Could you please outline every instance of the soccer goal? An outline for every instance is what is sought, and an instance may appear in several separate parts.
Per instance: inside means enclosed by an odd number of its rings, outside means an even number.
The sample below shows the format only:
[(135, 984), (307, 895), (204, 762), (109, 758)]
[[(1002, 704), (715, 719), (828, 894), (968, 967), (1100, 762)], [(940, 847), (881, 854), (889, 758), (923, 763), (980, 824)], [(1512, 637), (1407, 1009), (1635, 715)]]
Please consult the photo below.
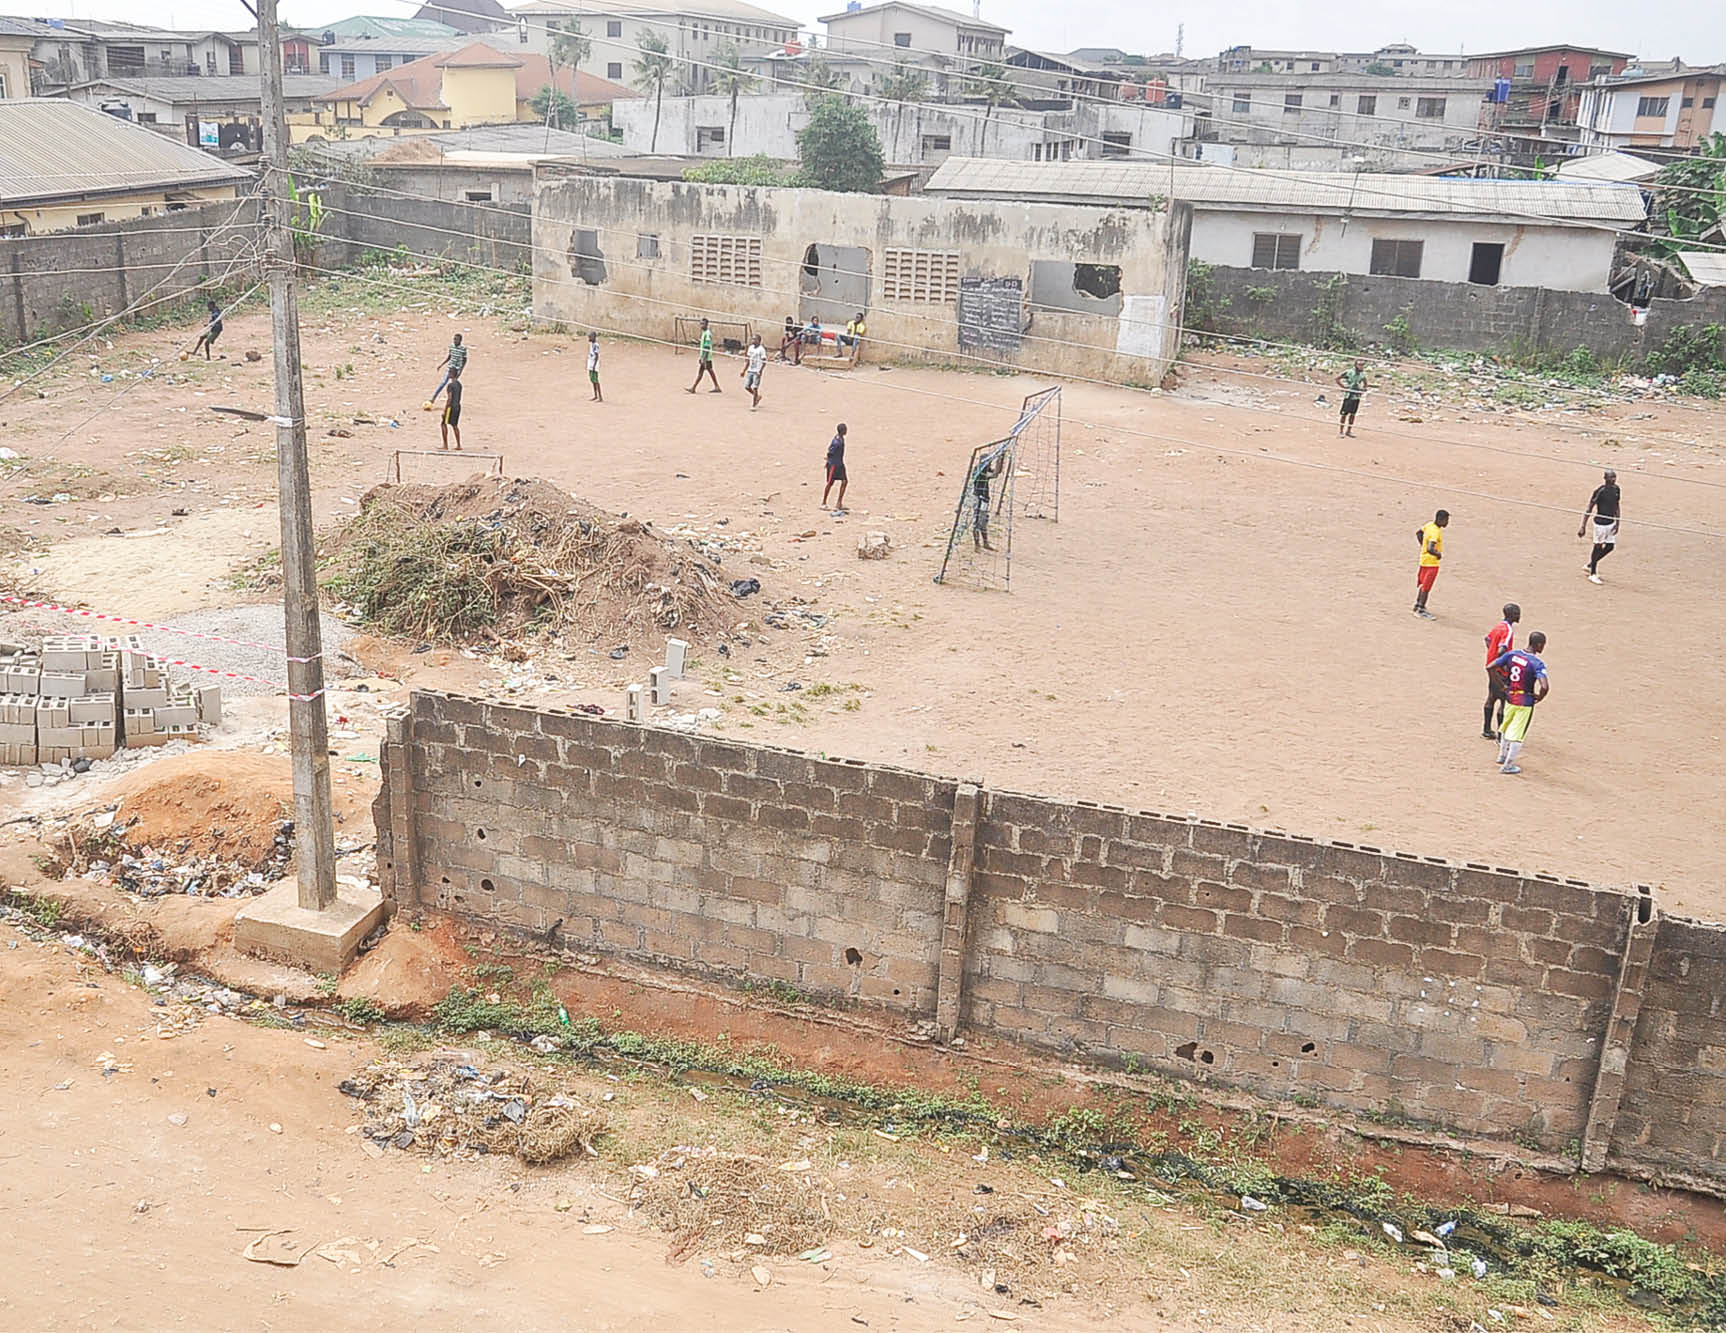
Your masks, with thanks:
[(1016, 519), (1059, 520), (1061, 389), (1055, 386), (1025, 397), (1018, 421), (1006, 437), (974, 448), (966, 472), (937, 583), (962, 582), (985, 588), (1009, 588), (1013, 538)]
[[(751, 323), (744, 321), (709, 320), (716, 351), (723, 353), (740, 354), (747, 350), (752, 332)], [(700, 316), (676, 315), (674, 319), (674, 343), (677, 349), (698, 346), (700, 339)]]

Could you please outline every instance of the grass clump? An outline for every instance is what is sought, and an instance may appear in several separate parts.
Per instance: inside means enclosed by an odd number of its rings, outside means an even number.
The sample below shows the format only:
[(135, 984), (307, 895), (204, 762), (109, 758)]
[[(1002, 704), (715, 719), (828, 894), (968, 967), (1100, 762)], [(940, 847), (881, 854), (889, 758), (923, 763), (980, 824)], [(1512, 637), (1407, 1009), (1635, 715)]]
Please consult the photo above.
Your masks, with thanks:
[(473, 523), (422, 524), (381, 505), (370, 517), (364, 532), (345, 543), (325, 581), (328, 590), (354, 606), (363, 620), (400, 637), (448, 641), (468, 638), (498, 621), (501, 583), (510, 565), (501, 532)]

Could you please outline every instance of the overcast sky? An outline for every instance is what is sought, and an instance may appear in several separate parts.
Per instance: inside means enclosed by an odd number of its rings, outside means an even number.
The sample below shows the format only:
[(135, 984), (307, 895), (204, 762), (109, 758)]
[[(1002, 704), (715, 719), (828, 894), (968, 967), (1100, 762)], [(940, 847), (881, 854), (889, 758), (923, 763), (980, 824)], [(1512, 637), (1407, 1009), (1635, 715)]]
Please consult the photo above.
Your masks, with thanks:
[[(1188, 55), (1210, 55), (1232, 44), (1364, 51), (1392, 41), (1406, 41), (1433, 52), (1490, 50), (1562, 40), (1665, 60), (1677, 55), (1696, 65), (1726, 61), (1726, 4), (1671, 0), (1640, 4), (1611, 0), (1581, 0), (1561, 13), (1557, 5), (1508, 10), (1493, 0), (1449, 0), (1443, 5), (1399, 6), (1396, 16), (1387, 16), (1379, 0), (1331, 0), (1323, 5), (1291, 5), (1285, 0), (1239, 0), (1220, 12), (1214, 4), (1175, 4), (1155, 8), (1144, 0), (1070, 0), (1062, 5), (1040, 0), (982, 0), (983, 17), (1012, 29), (1012, 43), (1062, 52), (1080, 46), (1111, 46), (1146, 53), (1174, 50), (1178, 25), (1185, 23), (1183, 51)], [(159, 0), (147, 6), (136, 0), (0, 0), (0, 14), (129, 20), (185, 28), (244, 28), (252, 22), (240, 0)], [(412, 16), (419, 0), (281, 0), (284, 22), (314, 25), (359, 13)], [(754, 0), (766, 8), (789, 15), (812, 27), (818, 15), (843, 7), (843, 0)]]

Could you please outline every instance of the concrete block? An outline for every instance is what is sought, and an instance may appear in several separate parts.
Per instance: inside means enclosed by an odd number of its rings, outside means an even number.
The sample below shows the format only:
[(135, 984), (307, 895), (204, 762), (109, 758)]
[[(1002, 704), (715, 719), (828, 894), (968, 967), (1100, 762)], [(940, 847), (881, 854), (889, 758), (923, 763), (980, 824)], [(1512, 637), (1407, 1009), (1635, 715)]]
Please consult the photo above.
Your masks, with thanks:
[(37, 727), (63, 727), (68, 725), (70, 720), (70, 698), (56, 698), (44, 696), (38, 699), (35, 718)]
[(631, 684), (626, 691), (626, 717), (628, 721), (639, 723), (645, 721), (644, 688), (641, 684)]
[(44, 638), (41, 656), (42, 669), (47, 672), (81, 674), (91, 666), (100, 667), (100, 648), (93, 636), (50, 636)]
[(174, 727), (195, 728), (200, 721), (194, 702), (176, 702), (154, 709), (157, 730), (166, 730)]
[(649, 673), (650, 681), (649, 686), (652, 702), (655, 707), (668, 706), (671, 702), (671, 689), (668, 668), (661, 666), (654, 666)]
[(336, 902), (320, 912), (299, 907), (297, 883), (287, 882), (246, 903), (234, 916), (235, 944), (241, 951), (294, 965), (312, 972), (340, 974), (356, 954), (360, 942), (384, 919), (386, 908), (379, 893), (338, 884)]
[(37, 734), (34, 723), (0, 722), (0, 744), (36, 744)]
[(49, 696), (66, 699), (83, 696), (87, 693), (85, 673), (81, 667), (75, 672), (53, 671), (45, 669), (41, 674), (39, 693), (45, 697)]
[(220, 723), (222, 715), (222, 695), (220, 685), (200, 685), (193, 690), (197, 720), (205, 725), (214, 726)]
[(13, 765), (33, 765), (38, 763), (38, 747), (33, 741), (25, 743), (0, 742), (0, 764)]
[(87, 722), (106, 722), (111, 726), (117, 717), (114, 693), (94, 693), (70, 700), (70, 720), (73, 724)]
[(689, 644), (685, 641), (675, 638), (668, 638), (667, 644), (666, 670), (673, 679), (685, 678)]
[(168, 691), (159, 685), (135, 687), (128, 685), (123, 692), (126, 709), (153, 709), (166, 706), (169, 702)]
[(128, 706), (123, 713), (123, 722), (125, 733), (128, 738), (153, 734), (156, 729), (154, 709)]

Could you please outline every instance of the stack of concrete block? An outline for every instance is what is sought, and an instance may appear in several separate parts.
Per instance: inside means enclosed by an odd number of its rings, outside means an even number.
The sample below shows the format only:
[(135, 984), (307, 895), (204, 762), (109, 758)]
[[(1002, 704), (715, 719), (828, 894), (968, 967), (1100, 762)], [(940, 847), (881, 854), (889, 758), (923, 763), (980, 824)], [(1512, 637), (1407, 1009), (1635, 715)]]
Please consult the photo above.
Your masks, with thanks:
[(45, 637), (39, 650), (0, 644), (0, 764), (54, 763), (111, 757), (119, 747), (145, 747), (196, 737), (199, 727), (220, 723), (222, 694), (217, 686), (186, 687), (169, 682), (160, 658), (145, 652), (136, 636), (90, 636)]

